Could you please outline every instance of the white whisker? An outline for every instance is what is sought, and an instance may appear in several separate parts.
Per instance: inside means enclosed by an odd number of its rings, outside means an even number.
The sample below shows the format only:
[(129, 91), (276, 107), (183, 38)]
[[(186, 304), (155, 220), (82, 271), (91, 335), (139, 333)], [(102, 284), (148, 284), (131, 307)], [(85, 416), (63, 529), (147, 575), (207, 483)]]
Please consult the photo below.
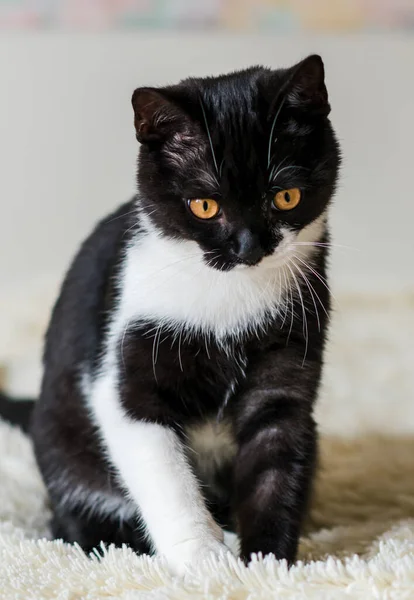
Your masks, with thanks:
[[(320, 333), (321, 329), (319, 314), (314, 295), (314, 290), (310, 283), (308, 279), (300, 267), (296, 263), (293, 258), (290, 262), (291, 262), (292, 266), (298, 270), (309, 290), (313, 303), (315, 309), (315, 313), (317, 320), (318, 330)], [(319, 301), (323, 308), (324, 308), (319, 298), (318, 296)], [(315, 291), (316, 297), (317, 295)]]
[(215, 154), (211, 136), (205, 111), (201, 97), (200, 96), (199, 100), (202, 111), (205, 124), (209, 141), (213, 159), (216, 171), (218, 173), (219, 171)]
[(182, 329), (181, 329), (179, 337), (178, 346), (178, 355), (180, 368), (181, 372), (183, 372), (183, 368), (181, 355), (181, 351), (182, 333)]
[(278, 170), (272, 178), (272, 180), (276, 180), (276, 179), (280, 174), (286, 170), (299, 169), (305, 169), (305, 167), (298, 166), (294, 165), (288, 165)]
[(126, 335), (129, 328), (130, 322), (129, 320), (128, 320), (125, 326), (123, 333), (121, 342), (121, 346), (120, 351), (121, 349), (121, 355), (124, 371), (125, 373), (126, 371), (126, 366), (124, 354), (124, 344)]
[(139, 226), (138, 220), (137, 222), (133, 223), (133, 225), (132, 225), (124, 231), (122, 237), (126, 237), (124, 236), (130, 231)]
[(222, 171), (224, 163), (224, 158), (223, 158), (220, 164), (219, 171), (219, 175), (221, 178), (222, 174)]
[(145, 214), (148, 218), (149, 217), (153, 214), (157, 212), (159, 212), (158, 209), (159, 208), (154, 208), (153, 210), (148, 213), (145, 212)]
[(152, 358), (153, 372), (156, 383), (158, 384), (158, 382), (156, 374), (156, 365), (158, 357), (159, 343), (161, 334), (162, 324), (162, 322), (158, 327), (156, 333), (154, 337), (152, 354)]
[(354, 247), (350, 246), (344, 245), (328, 242), (295, 242), (291, 245), (296, 246), (309, 246), (327, 248), (338, 248), (350, 250), (354, 250), (358, 251), (358, 249)]
[(301, 303), (302, 308), (303, 326), (303, 332), (305, 339), (305, 351), (303, 359), (302, 366), (303, 366), (306, 360), (306, 355), (307, 355), (309, 339), (307, 318), (306, 315), (306, 310), (303, 297), (302, 291), (300, 287), (300, 284), (297, 279), (292, 269), (288, 263), (287, 266), (291, 273), (295, 283), (299, 296)]
[(286, 344), (288, 345), (293, 327), (294, 319), (294, 304), (292, 288), (292, 284), (290, 280), (290, 278), (288, 278), (288, 288), (290, 297), (291, 317), (289, 330)]
[(210, 360), (211, 357), (210, 356), (209, 349), (208, 348), (207, 337), (205, 336), (204, 338), (206, 353), (209, 360)]
[[(286, 295), (287, 297), (288, 289), (288, 281), (285, 270), (283, 266), (282, 267), (281, 265), (280, 270), (281, 275), (283, 275), (284, 279), (284, 290), (286, 291)], [(288, 303), (287, 299), (288, 298), (284, 299), (284, 314), (283, 319), (281, 323), (281, 328), (283, 328), (286, 321), (287, 316), (288, 312)]]
[(277, 166), (275, 165), (273, 166), (271, 171), (269, 175), (269, 181), (271, 181), (275, 178), (273, 177), (275, 172), (276, 171), (281, 168), (284, 163), (287, 159), (288, 158), (287, 156), (283, 159), (281, 160)]
[(275, 127), (277, 120), (285, 101), (285, 96), (282, 100), (280, 105), (275, 115), (272, 125), (269, 138), (268, 153), (268, 169), (270, 165), (271, 154), (271, 150), (273, 142), (273, 135)]
[(307, 263), (297, 255), (296, 254), (296, 259), (300, 261), (304, 266), (305, 267), (311, 271), (319, 280), (329, 293), (338, 306), (339, 306), (339, 302), (338, 301), (331, 291), (326, 279), (320, 274), (308, 263)]
[(132, 214), (136, 214), (136, 208), (133, 208), (135, 209), (126, 213), (123, 213), (107, 221), (108, 224), (113, 222), (121, 218), (126, 217)]
[[(329, 319), (329, 314), (326, 308), (309, 279), (302, 270), (296, 263), (294, 263), (296, 268), (299, 270), (308, 286), (312, 289), (313, 294), (315, 295), (325, 314)], [(301, 260), (302, 263), (304, 263), (305, 268), (309, 266), (305, 263), (305, 262)], [(295, 254), (294, 258), (298, 259), (300, 258), (296, 255)]]

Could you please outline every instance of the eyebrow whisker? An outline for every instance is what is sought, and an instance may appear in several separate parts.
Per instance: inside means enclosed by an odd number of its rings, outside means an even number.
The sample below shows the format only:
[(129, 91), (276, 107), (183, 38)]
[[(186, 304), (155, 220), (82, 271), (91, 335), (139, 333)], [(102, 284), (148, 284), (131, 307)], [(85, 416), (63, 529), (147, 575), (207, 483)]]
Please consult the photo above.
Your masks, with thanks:
[(276, 122), (285, 101), (285, 97), (284, 97), (277, 111), (273, 121), (270, 133), (268, 151), (268, 163), (267, 167), (269, 168), (271, 160), (271, 151), (273, 135)]
[(199, 97), (199, 101), (202, 111), (205, 124), (208, 137), (211, 150), (216, 172), (219, 173), (219, 171), (215, 154), (213, 145), (210, 131), (205, 111), (201, 97)]
[(223, 158), (220, 164), (219, 171), (219, 176), (222, 177), (222, 171), (224, 163), (224, 158)]
[(280, 169), (280, 168), (287, 159), (288, 157), (286, 156), (285, 158), (281, 160), (277, 166), (275, 165), (273, 165), (272, 169), (269, 175), (269, 180), (270, 182), (273, 178), (274, 180), (274, 174), (276, 170)]
[(275, 180), (283, 171), (288, 170), (306, 170), (310, 171), (312, 169), (308, 169), (307, 167), (298, 166), (294, 165), (288, 165), (278, 170), (274, 175), (273, 179)]

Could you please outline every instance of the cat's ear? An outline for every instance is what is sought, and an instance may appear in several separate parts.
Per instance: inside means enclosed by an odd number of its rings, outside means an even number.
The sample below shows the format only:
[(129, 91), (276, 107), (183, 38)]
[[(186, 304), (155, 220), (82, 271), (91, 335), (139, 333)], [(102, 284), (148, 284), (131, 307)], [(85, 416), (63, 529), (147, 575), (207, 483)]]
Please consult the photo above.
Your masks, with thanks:
[(179, 128), (184, 119), (183, 113), (164, 95), (162, 91), (154, 88), (138, 88), (133, 94), (132, 101), (135, 117), (135, 127), (137, 140), (141, 143), (160, 142), (167, 138)]
[(319, 55), (310, 55), (289, 70), (289, 77), (286, 86), (285, 102), (293, 108), (315, 115), (328, 116), (330, 109), (327, 90), (325, 84), (325, 74), (323, 61)]

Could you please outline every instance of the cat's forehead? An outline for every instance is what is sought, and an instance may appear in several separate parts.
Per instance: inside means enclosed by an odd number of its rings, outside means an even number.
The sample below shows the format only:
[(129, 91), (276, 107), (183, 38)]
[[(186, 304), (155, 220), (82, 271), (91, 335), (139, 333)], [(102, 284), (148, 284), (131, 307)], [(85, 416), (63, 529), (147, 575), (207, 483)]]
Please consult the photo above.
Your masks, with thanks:
[(283, 81), (283, 70), (277, 71), (272, 71), (263, 67), (252, 67), (252, 68), (218, 77), (194, 80), (187, 90), (191, 92), (192, 106), (191, 116), (197, 122), (203, 133), (207, 135), (206, 142), (210, 142), (210, 137), (217, 153), (221, 153), (228, 158), (233, 157), (235, 161), (239, 156), (245, 163), (248, 158), (252, 165), (263, 161), (267, 151), (265, 147), (268, 141), (272, 124), (272, 109)]
[(268, 100), (264, 93), (264, 87), (261, 83), (260, 71), (248, 71), (223, 78), (219, 78), (211, 84), (201, 86), (199, 97), (199, 101), (203, 106), (208, 122), (208, 126), (214, 131), (221, 131), (223, 138), (230, 133), (247, 127), (251, 129), (263, 126), (263, 121), (267, 116), (269, 107)]
[(253, 180), (256, 187), (265, 176), (268, 165), (268, 151), (270, 140), (269, 100), (264, 96), (261, 78), (261, 71), (257, 69), (235, 74), (203, 83), (198, 88), (198, 100), (201, 110), (196, 115), (196, 120), (202, 132), (201, 139), (196, 138), (192, 141), (197, 146), (201, 143), (205, 153), (197, 155), (191, 152), (187, 155), (190, 161), (202, 158), (205, 162), (205, 169), (217, 173), (221, 189), (225, 192), (237, 188), (250, 186)]
[(262, 90), (258, 84), (260, 79), (260, 75), (255, 73), (255, 76), (245, 77), (238, 75), (215, 80), (213, 84), (200, 86), (200, 95), (206, 107), (213, 112), (219, 113), (223, 111), (229, 114), (240, 112), (244, 112), (249, 109), (256, 108), (257, 100)]
[[(323, 69), (319, 60), (312, 57), (302, 62), (300, 68), (272, 70), (262, 67), (256, 67), (218, 77), (188, 79), (167, 89), (165, 93), (172, 104), (165, 113), (165, 119), (172, 113), (170, 136), (164, 147), (164, 156), (176, 170), (173, 174), (179, 185), (185, 185), (211, 182), (207, 189), (200, 189), (200, 193), (219, 187), (222, 193), (253, 189), (260, 193), (271, 184), (289, 184), (295, 173), (298, 180), (299, 169), (310, 171), (310, 163), (325, 159), (332, 140), (332, 134), (325, 116), (330, 112), (323, 79)], [(276, 174), (284, 180), (275, 182)], [(286, 167), (279, 172), (279, 165)]]

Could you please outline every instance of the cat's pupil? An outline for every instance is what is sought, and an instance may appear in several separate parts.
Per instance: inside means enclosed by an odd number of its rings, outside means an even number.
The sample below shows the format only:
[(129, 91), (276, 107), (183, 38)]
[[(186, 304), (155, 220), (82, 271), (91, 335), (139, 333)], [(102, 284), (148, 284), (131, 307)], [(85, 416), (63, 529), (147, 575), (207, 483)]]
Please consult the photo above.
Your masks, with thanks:
[(204, 201), (203, 205), (203, 209), (206, 213), (208, 210), (208, 202), (206, 201)]
[(288, 203), (292, 200), (291, 199), (289, 192), (285, 192), (284, 197), (286, 202)]

